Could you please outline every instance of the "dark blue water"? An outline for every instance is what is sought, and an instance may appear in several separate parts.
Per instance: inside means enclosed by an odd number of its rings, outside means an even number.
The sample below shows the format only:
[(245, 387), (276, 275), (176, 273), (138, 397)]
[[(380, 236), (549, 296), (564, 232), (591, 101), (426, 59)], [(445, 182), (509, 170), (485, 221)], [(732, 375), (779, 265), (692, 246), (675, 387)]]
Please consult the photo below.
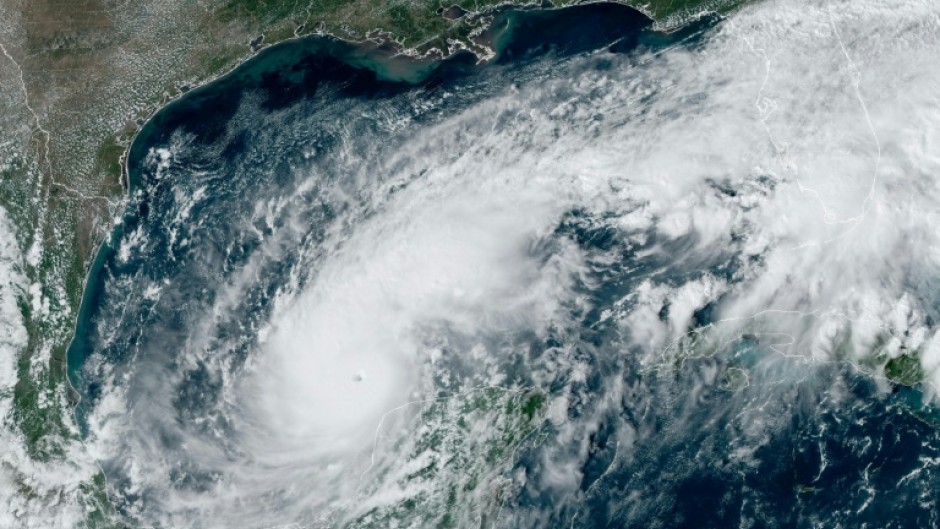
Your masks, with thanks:
[[(190, 92), (156, 114), (139, 133), (128, 156), (129, 198), (124, 218), (94, 260), (68, 361), (69, 378), (82, 400), (76, 411), (84, 433), (89, 435), (88, 415), (100, 404), (104, 388), (122, 383), (134, 402), (173, 394), (163, 416), (146, 418), (157, 448), (171, 454), (182, 447), (178, 427), (199, 436), (229, 432), (226, 416), (214, 413), (225, 394), (216, 364), (184, 358), (180, 351), (201, 347), (233, 373), (248, 359), (282, 286), (296, 280), (291, 271), (316, 262), (330, 231), (340, 229), (346, 211), (367, 204), (368, 176), (383, 169), (379, 161), (407, 145), (411, 132), (441, 121), (513, 85), (542, 82), (566, 73), (571, 59), (597, 51), (590, 68), (610, 68), (612, 54), (633, 55), (677, 45), (693, 47), (708, 39), (718, 22), (710, 19), (671, 35), (657, 34), (643, 15), (622, 6), (595, 4), (555, 11), (508, 11), (499, 15), (489, 35), (500, 53), (486, 65), (465, 53), (440, 61), (419, 62), (317, 36), (270, 47), (225, 77)], [(676, 285), (706, 273), (731, 278), (734, 260), (720, 254), (705, 261), (674, 263), (647, 257), (613, 228), (581, 211), (570, 211), (554, 233), (592, 254), (618, 257), (597, 261), (581, 288), (593, 308), (584, 314), (572, 308), (572, 325), (545, 342), (524, 344), (535, 359), (562, 347), (574, 348), (593, 369), (584, 383), (585, 394), (602, 394), (613, 376), (632, 388), (621, 409), (612, 410), (569, 451), (583, 474), (577, 492), (538, 487), (538, 476), (552, 471), (538, 446), (525, 446), (517, 464), (532, 476), (519, 494), (505, 499), (498, 524), (507, 527), (630, 527), (707, 528), (746, 527), (936, 527), (940, 434), (915, 390), (880, 391), (874, 382), (845, 365), (811, 366), (767, 354), (767, 344), (743, 339), (732, 356), (687, 360), (672, 370), (649, 372), (632, 363), (630, 351), (609, 351), (618, 331), (600, 317), (645, 278), (669, 270)], [(177, 488), (199, 494), (216, 476), (196, 459), (182, 460), (174, 469)], [(120, 460), (105, 463), (119, 510), (127, 514), (149, 491), (125, 491)], [(729, 390), (714, 382), (709, 373), (745, 366), (755, 379), (744, 389)], [(676, 240), (673, 255), (682, 255), (693, 241)], [(148, 373), (173, 373), (176, 380), (153, 380)], [(708, 309), (695, 316), (702, 326), (711, 322)], [(259, 214), (258, 203), (284, 205)], [(159, 149), (175, 146), (172, 155), (162, 160)], [(550, 438), (557, 433), (548, 423), (542, 429)], [(206, 197), (183, 209), (188, 197)], [(506, 367), (521, 382), (527, 375)], [(389, 125), (407, 117), (407, 127)], [(206, 328), (206, 314), (218, 314)], [(159, 299), (146, 293), (160, 287)]]
[[(607, 45), (614, 51), (626, 51), (646, 40), (661, 47), (686, 38), (689, 34), (676, 34), (676, 38), (666, 38), (648, 31), (651, 21), (638, 12), (619, 5), (594, 4), (580, 8), (551, 11), (509, 11), (499, 16), (491, 29), (499, 55), (493, 65), (479, 65), (472, 54), (461, 52), (441, 61), (419, 61), (391, 54), (382, 48), (361, 47), (326, 37), (316, 36), (287, 42), (266, 49), (234, 71), (206, 86), (195, 89), (168, 105), (149, 120), (135, 138), (128, 155), (128, 186), (132, 202), (120, 225), (98, 254), (90, 274), (75, 342), (69, 352), (69, 374), (75, 380), (80, 380), (86, 342), (84, 335), (86, 323), (93, 319), (101, 290), (100, 279), (110, 274), (102, 268), (115, 269), (114, 247), (123, 235), (148, 220), (155, 197), (162, 189), (147, 166), (149, 150), (181, 132), (191, 135), (195, 142), (212, 146), (229, 130), (231, 120), (245, 96), (261, 94), (261, 109), (272, 111), (296, 105), (299, 101), (346, 100), (351, 104), (372, 100), (389, 101), (404, 97), (433, 97), (445, 90), (465, 85), (474, 87), (494, 83), (493, 91), (511, 82), (513, 64), (524, 65), (548, 55), (561, 58)], [(452, 113), (487, 96), (486, 91), (461, 90), (466, 98), (458, 106), (432, 111), (430, 116), (414, 116), (420, 120), (440, 120), (444, 112)], [(224, 156), (243, 159), (250, 130), (244, 130), (241, 137), (225, 139)], [(225, 162), (217, 159), (201, 163)], [(568, 29), (557, 35), (558, 28)]]

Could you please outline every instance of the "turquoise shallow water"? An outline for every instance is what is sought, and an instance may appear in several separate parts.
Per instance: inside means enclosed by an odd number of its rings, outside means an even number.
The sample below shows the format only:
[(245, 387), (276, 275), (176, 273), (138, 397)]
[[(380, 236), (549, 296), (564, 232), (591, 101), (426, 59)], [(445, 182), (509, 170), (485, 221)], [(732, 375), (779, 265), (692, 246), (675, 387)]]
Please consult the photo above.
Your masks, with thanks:
[[(398, 196), (426, 183), (420, 170), (393, 183), (382, 180), (410, 162), (403, 157), (419, 134), (507, 91), (619, 68), (642, 67), (672, 45), (696, 50), (721, 23), (710, 19), (670, 36), (652, 32), (649, 19), (624, 7), (594, 4), (557, 11), (507, 11), (497, 18), (492, 35), (500, 54), (491, 64), (479, 64), (465, 53), (438, 62), (416, 62), (319, 36), (270, 47), (223, 78), (188, 93), (159, 112), (144, 126), (129, 152), (129, 207), (92, 266), (68, 362), (69, 377), (81, 399), (77, 412), (84, 434), (93, 441), (112, 395), (122, 394), (127, 430), (102, 461), (118, 510), (138, 523), (170, 526), (160, 520), (189, 520), (194, 528), (219, 512), (201, 510), (223, 496), (216, 487), (231, 478), (232, 468), (252, 468), (238, 414), (251, 404), (232, 400), (230, 379), (248, 371), (284, 291), (305, 289), (314, 271)], [(524, 471), (529, 479), (497, 499), (499, 516), (480, 515), (484, 527), (632, 527), (831, 526), (926, 527), (936, 522), (937, 503), (924, 495), (940, 482), (933, 460), (940, 456), (940, 436), (914, 389), (880, 390), (871, 379), (842, 364), (816, 366), (772, 355), (766, 343), (745, 337), (730, 354), (682, 359), (676, 369), (649, 370), (635, 359), (642, 356), (608, 318), (650, 276), (676, 284), (707, 274), (734, 282), (738, 264), (723, 253), (694, 256), (695, 240), (634, 239), (602, 213), (573, 206), (526, 252), (543, 265), (572, 247), (588, 261), (562, 317), (545, 332), (528, 329), (466, 337), (457, 324), (429, 326), (430, 341), (447, 344), (430, 395), (446, 395), (479, 371), (482, 360), (454, 354), (473, 339), (507, 355), (492, 361), (509, 385), (536, 387), (557, 398), (571, 379), (537, 379), (534, 368), (549, 370), (562, 350), (576, 358), (583, 373), (568, 416), (539, 425), (540, 442), (521, 445), (504, 476)], [(258, 505), (240, 498), (225, 514), (251, 528), (261, 518), (313, 527), (325, 525), (323, 508), (301, 503), (299, 490), (316, 486), (288, 472), (302, 460), (274, 469), (286, 478), (276, 487), (260, 488)], [(431, 518), (446, 527), (450, 514), (420, 513), (408, 502), (396, 515), (402, 524)], [(563, 86), (551, 102), (605, 95), (596, 88)], [(732, 368), (748, 371), (748, 383), (730, 388), (716, 375)], [(558, 121), (558, 128), (609, 119), (597, 113)], [(577, 473), (578, 482), (566, 487), (545, 485), (565, 473)], [(562, 426), (589, 418), (591, 427), (574, 436)], [(491, 129), (512, 131), (515, 118), (498, 116)], [(712, 323), (711, 306), (693, 315), (699, 328)], [(773, 422), (773, 436), (753, 436), (755, 423)], [(153, 461), (163, 475), (152, 481), (139, 478)], [(623, 398), (613, 404), (603, 401), (615, 381)], [(461, 152), (420, 152), (408, 156), (457, 157)], [(188, 498), (184, 507), (165, 500), (168, 496)], [(370, 526), (359, 517), (348, 524)]]
[[(490, 31), (499, 57), (491, 64), (478, 64), (476, 57), (464, 51), (443, 60), (414, 60), (374, 46), (359, 46), (327, 37), (316, 36), (289, 41), (265, 49), (233, 71), (207, 85), (192, 90), (163, 108), (145, 124), (135, 138), (128, 154), (128, 193), (133, 198), (124, 218), (98, 253), (91, 267), (74, 340), (68, 354), (68, 370), (71, 381), (82, 381), (81, 371), (89, 341), (87, 332), (104, 288), (102, 281), (107, 276), (106, 263), (114, 260), (116, 244), (142, 215), (150, 214), (149, 200), (138, 197), (150, 191), (146, 166), (149, 150), (180, 130), (193, 135), (201, 142), (211, 143), (222, 135), (245, 95), (264, 92), (263, 108), (276, 110), (316, 96), (321, 87), (336, 92), (336, 96), (353, 99), (388, 99), (465, 82), (485, 83), (491, 72), (500, 77), (498, 87), (508, 82), (505, 70), (515, 64), (526, 64), (544, 55), (568, 55), (595, 49), (606, 44), (616, 51), (629, 50), (643, 41), (657, 47), (666, 46), (695, 34), (696, 27), (668, 36), (642, 31), (652, 23), (640, 13), (618, 5), (599, 4), (590, 7), (552, 11), (507, 11), (498, 16)], [(466, 105), (486, 94), (469, 94)]]

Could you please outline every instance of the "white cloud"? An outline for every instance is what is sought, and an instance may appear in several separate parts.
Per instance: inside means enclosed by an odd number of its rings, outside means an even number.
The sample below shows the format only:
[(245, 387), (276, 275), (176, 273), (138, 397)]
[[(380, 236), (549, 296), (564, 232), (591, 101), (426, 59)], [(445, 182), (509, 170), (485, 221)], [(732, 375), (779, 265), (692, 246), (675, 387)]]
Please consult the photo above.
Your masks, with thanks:
[[(15, 229), (5, 210), (0, 207), (0, 527), (32, 529), (74, 528), (82, 524), (87, 514), (85, 502), (79, 488), (91, 480), (96, 468), (79, 443), (61, 439), (65, 454), (61, 457), (51, 457), (39, 461), (27, 451), (26, 441), (13, 417), (13, 391), (18, 379), (17, 361), (27, 345), (28, 336), (18, 304), (27, 302), (29, 294), (25, 288), (28, 284), (22, 271), (24, 260), (15, 236)], [(43, 399), (50, 396), (46, 393), (42, 393)]]
[[(939, 292), (929, 286), (937, 273), (940, 156), (935, 145), (940, 127), (938, 6), (931, 2), (853, 0), (834, 2), (759, 2), (733, 16), (697, 48), (680, 47), (655, 55), (605, 57), (613, 66), (595, 69), (597, 57), (581, 57), (530, 76), (518, 89), (501, 90), (454, 117), (416, 131), (391, 123), (388, 135), (411, 135), (395, 152), (384, 151), (385, 138), (357, 139), (350, 128), (341, 157), (347, 180), (324, 193), (346, 208), (322, 244), (323, 258), (305, 260), (284, 289), (248, 369), (233, 377), (212, 343), (215, 321), (231, 309), (258, 269), (255, 260), (222, 289), (213, 312), (197, 322), (181, 362), (190, 367), (205, 363), (227, 388), (223, 412), (239, 435), (224, 441), (179, 429), (180, 454), (163, 455), (146, 428), (151, 417), (169, 411), (174, 373), (140, 371), (156, 389), (144, 400), (122, 404), (121, 389), (113, 387), (94, 417), (97, 439), (107, 447), (135, 490), (150, 490), (153, 496), (131, 508), (174, 525), (231, 527), (325, 516), (356, 500), (363, 468), (369, 468), (377, 425), (389, 410), (430, 394), (446, 348), (477, 368), (471, 383), (502, 381), (498, 356), (486, 340), (524, 330), (544, 338), (550, 326), (578, 327), (568, 316), (593, 308), (575, 284), (594, 281), (589, 271), (652, 262), (658, 265), (608, 314), (633, 341), (606, 354), (644, 354), (654, 363), (693, 326), (695, 313), (712, 304), (717, 342), (745, 331), (765, 333), (777, 352), (830, 361), (847, 342), (850, 360), (861, 359), (887, 333), (887, 355), (919, 348), (932, 375), (940, 381), (940, 346), (931, 321)], [(578, 245), (554, 233), (567, 214), (575, 210), (629, 242), (633, 261), (620, 263), (622, 256)], [(533, 380), (583, 384), (591, 363), (560, 347), (529, 365)], [(205, 493), (173, 490), (175, 457), (205, 465), (221, 476)], [(568, 409), (586, 410), (587, 398), (572, 391), (552, 401), (550, 419), (562, 438), (577, 442), (584, 430), (564, 423)], [(265, 238), (259, 259), (272, 259), (308, 228), (298, 221)], [(559, 472), (546, 477), (552, 487), (575, 487), (579, 476), (569, 452), (551, 454)], [(254, 210), (267, 223), (297, 203), (264, 199)], [(595, 402), (598, 412), (615, 407), (628, 388), (615, 385)], [(377, 486), (377, 495), (400, 499), (400, 489)], [(258, 497), (276, 497), (281, 503), (253, 502)]]

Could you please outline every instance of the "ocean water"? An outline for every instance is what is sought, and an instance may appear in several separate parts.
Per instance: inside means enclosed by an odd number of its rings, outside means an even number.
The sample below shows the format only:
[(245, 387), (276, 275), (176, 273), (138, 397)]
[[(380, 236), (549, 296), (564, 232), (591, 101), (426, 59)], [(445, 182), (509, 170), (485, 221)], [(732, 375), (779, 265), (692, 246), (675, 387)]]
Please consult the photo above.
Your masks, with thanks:
[[(909, 139), (931, 134), (912, 117), (937, 105), (929, 96), (938, 76), (919, 67), (934, 60), (936, 37), (915, 23), (934, 7), (899, 7), (888, 17), (866, 2), (800, 7), (783, 2), (753, 7), (726, 20), (707, 17), (678, 32), (659, 34), (644, 15), (623, 6), (592, 4), (560, 10), (506, 10), (487, 34), (498, 56), (486, 65), (465, 53), (440, 61), (414, 61), (383, 50), (314, 36), (270, 47), (226, 76), (184, 95), (151, 118), (130, 150), (128, 208), (94, 262), (67, 364), (86, 445), (101, 465), (120, 515), (137, 524), (159, 527), (925, 527), (937, 525), (940, 443), (930, 386), (904, 387), (884, 380), (878, 363), (916, 349), (932, 377), (936, 265), (932, 255), (933, 151)], [(925, 197), (911, 209), (890, 207), (914, 190)], [(874, 52), (856, 36), (874, 30)], [(864, 91), (858, 79), (883, 85)]]

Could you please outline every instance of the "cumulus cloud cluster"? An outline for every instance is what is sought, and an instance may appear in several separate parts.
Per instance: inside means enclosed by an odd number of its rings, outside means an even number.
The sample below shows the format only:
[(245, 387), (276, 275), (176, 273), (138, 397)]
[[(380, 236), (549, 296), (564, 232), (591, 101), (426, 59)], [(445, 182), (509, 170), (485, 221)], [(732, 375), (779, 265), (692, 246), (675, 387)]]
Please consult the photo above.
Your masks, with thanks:
[(22, 270), (24, 264), (23, 257), (16, 239), (16, 230), (6, 211), (0, 208), (0, 447), (0, 527), (42, 528), (75, 527), (82, 523), (87, 513), (80, 489), (93, 478), (97, 468), (79, 443), (74, 440), (60, 440), (65, 452), (62, 456), (38, 459), (28, 450), (27, 443), (14, 416), (14, 389), (18, 381), (17, 364), (27, 345), (28, 335), (19, 306), (27, 296), (24, 286), (27, 282)]
[[(597, 307), (622, 331), (623, 340), (608, 355), (640, 352), (640, 363), (651, 368), (668, 360), (688, 333), (706, 333), (718, 344), (745, 333), (767, 337), (770, 350), (815, 361), (851, 361), (916, 355), (932, 382), (940, 382), (940, 338), (936, 331), (938, 233), (934, 225), (940, 202), (937, 149), (940, 42), (939, 6), (927, 0), (758, 2), (720, 24), (700, 42), (625, 55), (597, 52), (525, 70), (525, 82), (499, 89), (439, 123), (399, 127), (395, 151), (382, 150), (383, 138), (370, 138), (370, 149), (343, 152), (349, 178), (328, 195), (344, 205), (338, 227), (314, 243), (323, 255), (293, 271), (306, 279), (283, 289), (250, 359), (228, 381), (224, 412), (235, 436), (225, 440), (180, 429), (177, 453), (157, 457), (152, 438), (133, 421), (169, 409), (170, 402), (131, 401), (115, 379), (91, 417), (93, 450), (124, 473), (140, 518), (178, 526), (249, 527), (268, 521), (325, 523), (353, 510), (373, 465), (378, 426), (389, 411), (437, 397), (449, 377), (466, 379), (448, 390), (514, 382), (507, 366), (525, 354), (492, 347), (501, 337), (525, 333), (544, 340), (555, 329), (577, 327), (579, 316)], [(606, 287), (590, 272), (605, 268), (627, 270), (650, 260), (659, 264), (610, 307), (591, 306), (587, 292)], [(559, 236), (560, 225), (574, 212), (610, 230), (633, 251), (617, 255)], [(592, 368), (586, 360), (559, 355), (532, 360), (527, 382), (535, 385), (585, 381)], [(202, 488), (175, 488), (175, 456), (212, 463), (213, 483)], [(576, 434), (563, 428), (570, 399), (561, 391), (547, 411), (561, 439)], [(187, 353), (219, 367), (207, 340), (195, 336)], [(441, 358), (457, 351), (474, 369), (450, 372)], [(568, 487), (579, 471), (559, 469), (545, 486)], [(367, 488), (393, 502), (407, 494), (380, 483)], [(305, 227), (293, 223), (284, 228), (292, 238)], [(386, 466), (402, 455), (387, 449)]]

